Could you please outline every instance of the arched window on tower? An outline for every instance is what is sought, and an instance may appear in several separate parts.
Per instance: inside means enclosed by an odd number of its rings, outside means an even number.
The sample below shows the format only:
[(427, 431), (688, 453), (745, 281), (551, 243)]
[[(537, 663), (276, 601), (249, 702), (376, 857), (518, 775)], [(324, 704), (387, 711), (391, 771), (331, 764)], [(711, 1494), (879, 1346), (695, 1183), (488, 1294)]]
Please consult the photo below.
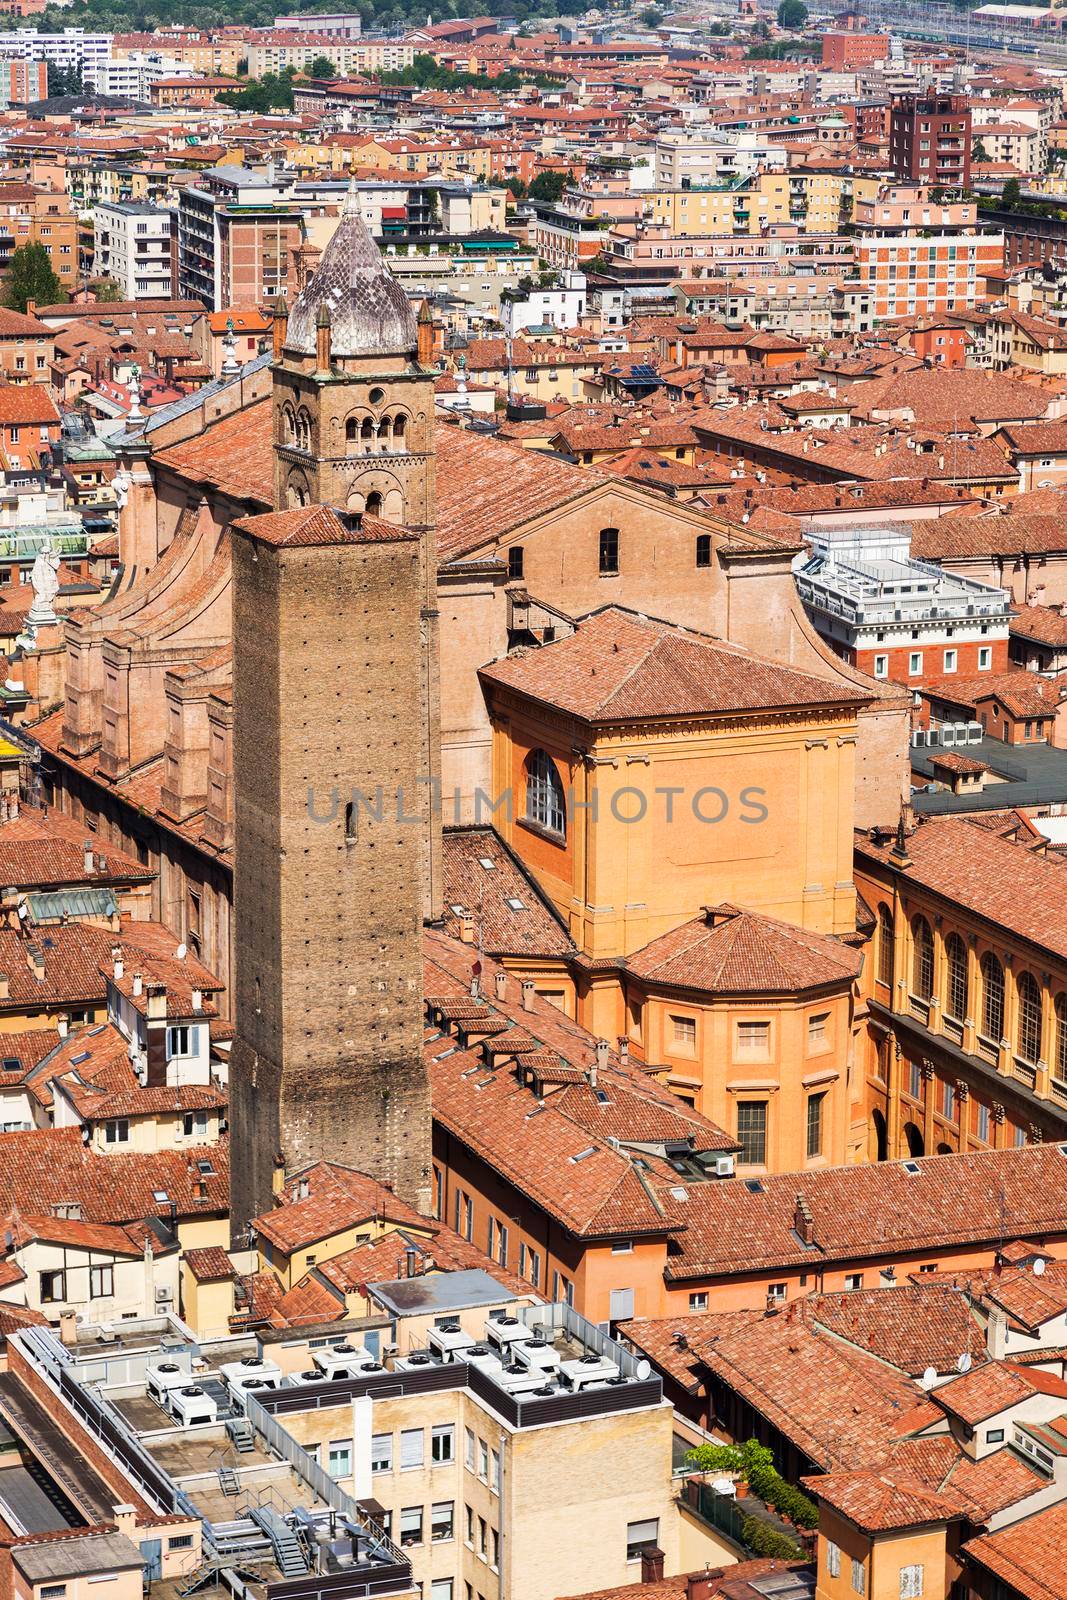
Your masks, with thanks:
[(368, 417), (363, 419), (361, 426), (360, 433), (361, 441), (364, 451), (369, 452), (373, 447), (373, 443), (375, 435), (375, 427), (371, 418)]
[(295, 414), (292, 407), (287, 405), (282, 410), (282, 430), (284, 442), (292, 444), (296, 441), (296, 429)]
[(894, 925), (892, 913), (884, 903), (879, 907), (878, 926), (878, 958), (877, 981), (892, 989), (894, 978)]
[(296, 415), (295, 424), (297, 447), (303, 450), (311, 450), (311, 423), (310, 414), (302, 408)]
[(360, 437), (360, 422), (358, 417), (351, 416), (346, 420), (345, 429), (346, 453), (353, 454), (353, 446), (358, 446)]
[(366, 514), (380, 517), (382, 513), (382, 496), (380, 492), (373, 491), (367, 495), (364, 510)]
[(392, 427), (392, 448), (397, 451), (404, 451), (406, 443), (406, 427), (407, 419), (403, 414), (399, 414), (394, 417)]
[(555, 764), (544, 750), (539, 749), (531, 752), (526, 761), (526, 793), (525, 816), (527, 820), (562, 839), (566, 838), (566, 811), (563, 787)]

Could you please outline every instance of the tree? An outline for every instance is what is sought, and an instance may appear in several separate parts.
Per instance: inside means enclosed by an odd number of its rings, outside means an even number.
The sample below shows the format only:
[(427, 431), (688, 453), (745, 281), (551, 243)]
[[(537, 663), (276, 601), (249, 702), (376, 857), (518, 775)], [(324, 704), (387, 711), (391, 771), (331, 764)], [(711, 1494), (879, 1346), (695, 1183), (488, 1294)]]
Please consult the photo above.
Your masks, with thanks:
[(804, 27), (808, 18), (808, 10), (802, 0), (781, 0), (777, 13), (777, 22), (782, 29), (795, 30)]
[(306, 70), (309, 77), (317, 79), (338, 79), (339, 74), (335, 65), (325, 54), (316, 57)]
[(973, 142), (972, 147), (971, 158), (973, 162), (984, 163), (989, 163), (991, 159), (981, 138), (976, 138)]
[(1019, 206), (1021, 193), (1020, 184), (1017, 178), (1011, 178), (1005, 182), (1002, 190), (1001, 199), (1002, 205), (1007, 209), (1014, 209)]
[(25, 313), (28, 301), (32, 300), (38, 305), (50, 305), (65, 301), (67, 297), (53, 269), (47, 250), (38, 242), (18, 247), (12, 254), (3, 293), (3, 302), (6, 307)]
[(80, 73), (76, 67), (67, 68), (48, 63), (48, 91), (49, 97), (83, 96), (87, 92)]
[(547, 201), (554, 203), (559, 201), (567, 185), (573, 181), (573, 174), (569, 169), (566, 174), (555, 171), (548, 171), (538, 174), (529, 185), (528, 194), (530, 199)]
[(646, 28), (657, 28), (663, 20), (663, 13), (657, 6), (651, 5), (642, 9), (639, 14), (639, 20)]
[(102, 304), (120, 302), (124, 298), (120, 285), (110, 278), (98, 278), (90, 280), (87, 286), (95, 297), (97, 303)]

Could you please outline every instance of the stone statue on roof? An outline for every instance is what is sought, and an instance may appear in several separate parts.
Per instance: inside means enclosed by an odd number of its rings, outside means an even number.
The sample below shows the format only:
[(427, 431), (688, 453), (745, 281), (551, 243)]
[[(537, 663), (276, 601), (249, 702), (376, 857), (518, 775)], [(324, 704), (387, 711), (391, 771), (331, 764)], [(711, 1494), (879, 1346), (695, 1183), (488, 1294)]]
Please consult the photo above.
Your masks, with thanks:
[(31, 576), (34, 599), (28, 619), (34, 626), (57, 621), (54, 609), (54, 601), (59, 589), (58, 573), (60, 558), (50, 537), (44, 540), (33, 565)]

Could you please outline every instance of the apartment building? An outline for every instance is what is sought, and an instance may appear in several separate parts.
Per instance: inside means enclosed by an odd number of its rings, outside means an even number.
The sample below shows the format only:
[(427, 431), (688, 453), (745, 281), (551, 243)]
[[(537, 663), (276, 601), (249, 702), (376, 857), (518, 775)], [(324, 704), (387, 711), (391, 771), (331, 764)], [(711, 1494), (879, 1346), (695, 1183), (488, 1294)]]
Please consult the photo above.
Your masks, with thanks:
[(13, 56), (0, 56), (0, 109), (29, 104), (46, 98), (48, 93), (48, 65), (43, 59), (30, 60)]
[(8, 265), (15, 249), (31, 243), (40, 243), (47, 251), (52, 268), (64, 289), (69, 293), (78, 282), (78, 223), (66, 195), (19, 182), (0, 183), (0, 274)]
[[(1011, 599), (1007, 593), (911, 557), (911, 530), (900, 525), (860, 527), (817, 528), (810, 531), (811, 554), (799, 557), (795, 568), (798, 590), (814, 626), (841, 657), (870, 676), (916, 687), (929, 679), (980, 672), (999, 673), (1007, 667)], [(919, 455), (915, 470), (920, 474), (923, 460)]]
[(923, 185), (886, 185), (875, 199), (858, 200), (855, 207), (855, 274), (861, 288), (870, 294), (875, 319), (969, 309), (985, 290), (985, 277), (1002, 271), (1004, 244), (1002, 233), (979, 231), (977, 208), (972, 202), (943, 202), (932, 197), (930, 188)]
[(731, 178), (751, 176), (760, 170), (785, 170), (788, 157), (784, 147), (755, 132), (717, 132), (702, 136), (690, 134), (665, 135), (656, 139), (653, 150), (655, 186), (667, 190), (713, 186)]
[(965, 189), (970, 185), (971, 140), (971, 108), (966, 96), (947, 94), (899, 95), (893, 102), (890, 119), (890, 161), (897, 177), (944, 188)]
[(173, 292), (171, 251), (173, 218), (172, 212), (148, 205), (138, 205), (132, 202), (98, 206), (95, 213), (95, 250), (93, 264), (94, 276), (111, 279), (119, 285), (124, 300), (171, 299)]
[(247, 45), (248, 76), (255, 78), (290, 67), (303, 70), (319, 57), (326, 54), (341, 77), (397, 70), (412, 64), (415, 52), (414, 44), (397, 40), (380, 40), (340, 38), (329, 32), (315, 33), (300, 30), (292, 32), (266, 32), (258, 35)]
[(198, 183), (184, 187), (179, 198), (177, 221), (178, 292), (181, 296), (201, 299), (211, 311), (227, 306), (259, 307), (282, 291), (291, 299), (297, 291), (294, 253), (304, 237), (304, 209), (300, 204), (283, 200), (283, 190), (267, 175), (245, 168), (221, 166), (209, 170)]
[[(119, 1350), (88, 1327), (66, 1329), (67, 1346), (47, 1327), (14, 1337), (6, 1392), (19, 1401), (23, 1426), (36, 1396), (71, 1444), (42, 1469), (46, 1481), (68, 1463), (81, 1470), (84, 1494), (109, 1477), (112, 1500), (128, 1499), (142, 1521), (155, 1516), (187, 1560), (199, 1564), (201, 1543), (226, 1565), (250, 1557), (278, 1600), (297, 1600), (313, 1584), (344, 1600), (372, 1594), (422, 1594), (437, 1600), (516, 1593), (551, 1600), (565, 1590), (612, 1587), (640, 1576), (646, 1552), (656, 1552), (661, 1571), (678, 1571), (684, 1559), (722, 1566), (734, 1553), (714, 1531), (687, 1518), (672, 1489), (673, 1412), (648, 1361), (629, 1352), (569, 1308), (518, 1295), (486, 1270), (472, 1269), (381, 1281), (370, 1287), (370, 1313), (356, 1323), (245, 1332), (197, 1343), (173, 1315), (123, 1321)], [(155, 1552), (131, 1543), (131, 1565), (139, 1583)], [(225, 1588), (209, 1573), (205, 1592), (216, 1598)], [(229, 1463), (223, 1483), (211, 1462), (222, 1454)]]
[(111, 56), (112, 35), (107, 33), (90, 33), (79, 27), (69, 27), (58, 33), (44, 33), (35, 28), (0, 31), (0, 54), (32, 59), (42, 59), (59, 67), (84, 73), (86, 69), (107, 61)]

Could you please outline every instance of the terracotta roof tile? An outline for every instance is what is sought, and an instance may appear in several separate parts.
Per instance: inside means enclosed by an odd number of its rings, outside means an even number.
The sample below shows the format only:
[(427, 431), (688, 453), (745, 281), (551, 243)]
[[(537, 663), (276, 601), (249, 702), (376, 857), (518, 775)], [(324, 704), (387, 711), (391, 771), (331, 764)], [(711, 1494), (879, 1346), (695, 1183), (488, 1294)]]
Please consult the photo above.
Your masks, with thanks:
[(1067, 1590), (1067, 1499), (1061, 1501), (1009, 1526), (968, 1541), (963, 1548), (967, 1556), (1001, 1582), (1012, 1596), (1020, 1596), (1024, 1600), (1061, 1600)]
[(512, 689), (588, 721), (633, 721), (649, 717), (692, 716), (804, 706), (863, 705), (869, 697), (862, 691), (775, 664), (740, 647), (611, 606), (584, 618), (573, 635), (534, 650), (520, 651), (480, 669), (482, 681)]
[(872, 1471), (833, 1472), (817, 1477), (807, 1477), (801, 1480), (819, 1499), (865, 1532), (874, 1533), (908, 1529), (953, 1520), (962, 1516), (961, 1506), (955, 1498), (930, 1492), (920, 1485), (892, 1479)]
[(627, 969), (647, 983), (716, 993), (759, 992), (792, 993), (825, 985), (847, 985), (858, 975), (862, 959), (859, 951), (829, 936), (817, 934), (754, 912), (719, 906), (715, 912), (715, 926), (705, 917), (698, 917), (654, 940), (625, 959)]

